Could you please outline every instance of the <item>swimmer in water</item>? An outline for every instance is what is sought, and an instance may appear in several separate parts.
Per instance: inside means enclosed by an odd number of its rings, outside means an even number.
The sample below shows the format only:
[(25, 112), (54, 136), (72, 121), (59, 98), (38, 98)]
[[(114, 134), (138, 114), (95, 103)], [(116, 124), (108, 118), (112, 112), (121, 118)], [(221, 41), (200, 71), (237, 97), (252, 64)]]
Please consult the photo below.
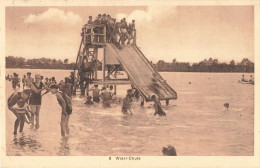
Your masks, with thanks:
[(155, 95), (154, 95), (151, 97), (154, 102), (154, 107), (155, 111), (154, 116), (158, 114), (160, 116), (166, 116), (166, 113), (162, 110), (160, 101), (159, 101)]

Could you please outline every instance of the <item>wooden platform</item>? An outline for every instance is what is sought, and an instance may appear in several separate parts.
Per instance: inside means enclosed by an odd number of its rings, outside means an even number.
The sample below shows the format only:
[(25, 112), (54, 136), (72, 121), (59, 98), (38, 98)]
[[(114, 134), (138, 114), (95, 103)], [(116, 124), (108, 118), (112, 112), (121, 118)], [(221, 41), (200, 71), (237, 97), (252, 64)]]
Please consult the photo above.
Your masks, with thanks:
[(108, 80), (104, 81), (100, 80), (95, 80), (91, 81), (91, 84), (95, 84), (110, 85), (129, 85), (133, 83), (129, 80)]

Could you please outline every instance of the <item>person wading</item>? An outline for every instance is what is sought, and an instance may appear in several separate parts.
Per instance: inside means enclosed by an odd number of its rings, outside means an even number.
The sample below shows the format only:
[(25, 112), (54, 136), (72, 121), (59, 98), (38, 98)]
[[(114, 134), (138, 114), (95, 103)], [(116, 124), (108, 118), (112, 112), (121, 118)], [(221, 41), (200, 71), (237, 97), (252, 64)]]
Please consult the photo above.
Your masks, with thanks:
[(33, 128), (34, 124), (34, 119), (36, 115), (36, 123), (35, 128), (38, 129), (40, 127), (39, 122), (39, 116), (41, 105), (41, 91), (48, 88), (46, 86), (42, 81), (41, 83), (41, 75), (37, 74), (35, 76), (35, 82), (32, 82), (31, 87), (32, 93), (29, 100), (29, 104), (31, 109), (31, 128)]
[(69, 129), (68, 124), (70, 116), (72, 112), (72, 105), (71, 100), (67, 95), (62, 92), (59, 92), (58, 90), (59, 86), (52, 84), (50, 87), (50, 91), (51, 93), (56, 95), (58, 103), (59, 103), (62, 108), (61, 120), (60, 124), (61, 128), (61, 133), (62, 137), (65, 137), (66, 133), (68, 136), (69, 132)]

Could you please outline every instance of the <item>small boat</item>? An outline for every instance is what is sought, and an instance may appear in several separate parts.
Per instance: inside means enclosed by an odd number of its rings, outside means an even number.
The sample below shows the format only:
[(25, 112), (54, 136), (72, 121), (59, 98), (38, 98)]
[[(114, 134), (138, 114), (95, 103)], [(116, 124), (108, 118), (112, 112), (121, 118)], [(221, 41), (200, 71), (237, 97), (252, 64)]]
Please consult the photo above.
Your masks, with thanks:
[(239, 83), (244, 84), (250, 84), (254, 85), (254, 81), (244, 81), (238, 80)]

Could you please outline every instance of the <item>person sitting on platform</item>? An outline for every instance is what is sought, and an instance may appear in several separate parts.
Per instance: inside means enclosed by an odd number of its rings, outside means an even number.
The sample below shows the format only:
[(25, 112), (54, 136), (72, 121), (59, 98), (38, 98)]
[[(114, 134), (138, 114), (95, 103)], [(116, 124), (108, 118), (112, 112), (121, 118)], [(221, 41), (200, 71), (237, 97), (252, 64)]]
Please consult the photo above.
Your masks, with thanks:
[[(95, 19), (94, 24), (96, 25), (100, 25), (101, 23), (101, 14), (98, 14), (98, 17)], [(101, 33), (100, 27), (96, 27), (93, 29), (94, 33), (98, 33), (97, 34)], [(94, 38), (94, 42), (100, 42), (100, 35), (95, 35)]]
[(93, 97), (89, 96), (87, 97), (87, 101), (83, 104), (90, 105), (94, 104), (92, 100), (92, 98)]
[(101, 24), (107, 25), (107, 15), (105, 14), (103, 14), (101, 18)]
[(107, 42), (112, 42), (112, 38), (113, 28), (113, 24), (114, 22), (110, 15), (107, 15), (107, 19), (106, 24), (107, 25), (106, 28), (106, 38)]
[(133, 38), (134, 40), (134, 36), (135, 24), (135, 20), (132, 20), (132, 24), (129, 23), (128, 30), (128, 44), (130, 44), (130, 42)]
[(89, 19), (87, 23), (89, 24), (93, 24), (94, 23), (92, 19), (92, 16), (89, 16)]
[(124, 17), (121, 21), (120, 26), (120, 30), (121, 34), (119, 42), (120, 41), (123, 45), (128, 37), (127, 29), (127, 27), (128, 29), (127, 24)]
[[(82, 34), (81, 34), (82, 36), (84, 31), (86, 31), (87, 34), (90, 34), (91, 33), (91, 29), (88, 27), (86, 27), (90, 24), (93, 24), (94, 22), (92, 20), (92, 16), (89, 16), (89, 21), (88, 19), (87, 24), (84, 25), (82, 29)], [(90, 43), (91, 41), (91, 35), (86, 35), (85, 37), (87, 42)]]

